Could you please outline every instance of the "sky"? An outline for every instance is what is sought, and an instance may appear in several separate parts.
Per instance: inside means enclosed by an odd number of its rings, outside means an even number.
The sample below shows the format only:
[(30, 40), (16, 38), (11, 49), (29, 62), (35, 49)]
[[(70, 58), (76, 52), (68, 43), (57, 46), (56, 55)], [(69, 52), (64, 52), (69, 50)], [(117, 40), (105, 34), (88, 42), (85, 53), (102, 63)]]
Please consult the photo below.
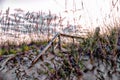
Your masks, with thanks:
[[(31, 11), (36, 11), (41, 10), (45, 11), (52, 10), (53, 12), (57, 12), (62, 10), (64, 6), (62, 2), (61, 4), (60, 1), (61, 0), (56, 0), (58, 1), (60, 2), (55, 2), (57, 1), (55, 0), (4, 0), (2, 3), (2, 8), (7, 9), (8, 7), (15, 8), (20, 8)], [(63, 2), (64, 0), (61, 1)], [(62, 4), (62, 6), (60, 5)], [(58, 3), (60, 4), (57, 4)]]
[[(82, 16), (78, 23), (81, 22), (79, 23), (89, 24), (93, 24), (93, 22), (95, 26), (97, 24), (101, 24), (101, 23), (104, 17), (108, 17), (108, 15), (109, 15), (112, 8), (112, 0), (70, 0), (66, 0), (67, 2), (66, 9), (65, 6), (65, 0), (4, 0), (0, 0), (0, 9), (4, 10), (8, 8), (9, 6), (12, 9), (16, 8), (20, 8), (24, 10), (31, 11), (41, 11), (41, 10), (45, 12), (52, 11), (52, 12), (57, 14), (61, 13), (63, 16), (67, 16), (68, 20), (70, 20), (77, 16), (77, 17)], [(73, 14), (71, 10), (75, 9), (75, 5), (77, 10), (78, 8), (78, 11), (77, 11)], [(63, 12), (66, 10), (70, 11), (67, 14)], [(113, 0), (113, 2), (114, 4), (117, 0)], [(73, 5), (73, 1), (75, 1), (76, 4), (74, 4)], [(120, 0), (118, 0), (118, 2), (119, 3), (120, 3)], [(83, 1), (83, 5), (82, 7), (82, 3)], [(118, 5), (120, 5), (118, 4), (116, 4)], [(74, 5), (74, 7), (72, 6)], [(115, 10), (114, 8), (113, 10)]]
[[(65, 10), (65, 0), (5, 0), (0, 0), (0, 4), (2, 5), (2, 9), (3, 7), (4, 9), (9, 7), (14, 8), (22, 8), (28, 10), (32, 10), (30, 11), (34, 10), (36, 11), (37, 10), (52, 10), (53, 12), (57, 12)], [(78, 0), (74, 0), (76, 3), (76, 7), (77, 9), (81, 9), (81, 2), (83, 1), (85, 7), (89, 10), (90, 10), (94, 9), (95, 10), (91, 12), (95, 13), (93, 12), (102, 6), (104, 6), (104, 4), (107, 10), (108, 6), (108, 4), (107, 6), (105, 2), (106, 1), (107, 1), (107, 2), (109, 5), (108, 1), (108, 0)], [(67, 2), (67, 7), (68, 11), (69, 9), (73, 9), (73, 0), (67, 0), (66, 0)]]

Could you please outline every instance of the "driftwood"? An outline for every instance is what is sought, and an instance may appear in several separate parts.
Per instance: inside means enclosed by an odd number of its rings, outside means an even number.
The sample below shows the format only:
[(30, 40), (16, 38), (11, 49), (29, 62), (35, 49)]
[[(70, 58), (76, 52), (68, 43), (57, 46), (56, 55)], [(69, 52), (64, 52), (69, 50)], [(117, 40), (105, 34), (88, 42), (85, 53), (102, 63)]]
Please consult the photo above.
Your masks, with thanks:
[(30, 67), (34, 66), (32, 65), (35, 64), (44, 53), (45, 55), (45, 53), (52, 45), (52, 44), (59, 35), (61, 33), (57, 33), (53, 38), (48, 44), (37, 57), (33, 60), (31, 65), (30, 66)]
[(7, 57), (7, 59), (5, 59), (5, 61), (1, 64), (0, 71), (3, 70), (7, 63), (9, 61), (15, 58), (17, 56), (25, 54), (23, 53), (19, 53), (17, 54), (5, 55), (7, 56), (3, 55), (3, 57)]
[[(52, 49), (53, 54), (54, 52), (54, 51), (58, 46), (59, 50), (59, 51), (63, 52), (60, 50), (62, 50), (61, 45), (61, 36), (68, 37), (72, 38), (73, 40), (73, 45), (74, 43), (74, 38), (82, 39), (84, 38), (80, 37), (64, 34), (60, 33), (57, 33), (48, 44), (41, 52), (32, 62), (33, 63), (29, 66), (31, 67), (40, 59), (42, 55), (44, 55), (47, 50), (51, 47)], [(2, 64), (0, 70), (0, 71), (4, 68), (8, 61), (9, 61), (19, 55), (22, 55), (20, 54), (13, 54), (5, 57), (7, 57), (7, 58)], [(54, 43), (54, 41), (55, 43), (57, 38), (58, 40), (58, 44), (57, 42), (55, 46)]]
[(60, 33), (60, 36), (63, 36), (73, 38), (84, 39), (83, 37), (76, 36), (65, 34)]
[(14, 58), (15, 58), (16, 55), (14, 54), (10, 54), (12, 55), (9, 55), (7, 59), (3, 62), (1, 66), (0, 71), (3, 70), (8, 61)]
[[(58, 45), (58, 47), (61, 52), (61, 37), (60, 39), (61, 36), (73, 38), (73, 45), (74, 43), (74, 38), (83, 39), (84, 39), (84, 38), (76, 36), (69, 35), (60, 33), (57, 33), (48, 44), (43, 50), (32, 62), (29, 68), (31, 68), (40, 58), (44, 53), (45, 55), (45, 53), (50, 47), (54, 47), (51, 49), (54, 50)], [(59, 40), (57, 41), (59, 41), (57, 45), (56, 46), (55, 48), (53, 44), (54, 42), (58, 37)], [(52, 52), (54, 52), (53, 50)]]

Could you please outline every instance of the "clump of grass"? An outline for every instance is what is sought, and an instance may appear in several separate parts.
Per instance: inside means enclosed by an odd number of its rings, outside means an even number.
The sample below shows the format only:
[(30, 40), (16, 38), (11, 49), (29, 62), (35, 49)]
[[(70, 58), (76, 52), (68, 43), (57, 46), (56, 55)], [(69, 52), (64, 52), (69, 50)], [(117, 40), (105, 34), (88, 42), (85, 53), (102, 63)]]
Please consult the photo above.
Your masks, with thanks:
[(81, 79), (83, 75), (81, 71), (83, 67), (83, 65), (81, 61), (79, 59), (79, 55), (77, 51), (73, 49), (75, 48), (72, 44), (70, 45), (69, 43), (69, 46), (70, 50), (69, 51), (71, 52), (67, 52), (61, 53), (63, 52), (55, 53), (55, 56), (57, 56), (58, 60), (54, 60), (54, 59), (51, 60), (51, 64), (55, 65), (53, 66), (55, 67), (50, 68), (50, 64), (49, 67), (47, 64), (46, 67), (48, 68), (49, 78), (51, 80), (57, 80), (55, 79), (59, 80), (61, 79), (65, 80), (69, 80), (74, 78), (70, 76), (72, 75), (73, 77), (73, 75), (77, 77), (79, 80), (81, 76)]
[[(92, 65), (93, 64), (96, 62), (95, 60), (97, 60), (98, 67), (102, 63), (106, 63), (104, 64), (111, 66), (112, 69), (116, 70), (116, 64), (117, 66), (116, 62), (117, 58), (116, 56), (120, 55), (119, 54), (117, 46), (118, 46), (118, 38), (120, 35), (117, 33), (119, 33), (118, 29), (119, 31), (118, 27), (113, 27), (115, 28), (108, 29), (108, 33), (106, 34), (100, 34), (100, 29), (98, 26), (95, 31), (87, 36), (87, 38), (86, 38), (81, 42), (80, 43), (79, 49), (81, 50), (75, 51), (75, 47), (77, 47), (72, 45), (70, 46), (69, 44), (70, 52), (66, 52), (62, 53), (61, 52), (54, 54), (59, 58), (61, 59), (55, 62), (57, 63), (53, 65), (58, 66), (60, 67), (54, 67), (55, 71), (47, 71), (51, 73), (50, 78), (51, 80), (51, 78), (54, 79), (52, 78), (59, 79), (71, 79), (70, 77), (71, 75), (82, 77), (82, 73), (81, 71), (85, 69), (84, 65), (80, 58), (82, 57), (79, 57), (87, 54), (87, 57), (88, 55)], [(65, 48), (67, 46), (69, 45), (65, 45)], [(103, 62), (101, 63), (100, 63), (101, 60)], [(64, 45), (62, 46), (63, 48), (64, 46)]]
[(48, 41), (40, 41), (39, 44), (43, 45), (47, 45), (48, 43)]
[(24, 52), (30, 50), (30, 47), (24, 43), (21, 47), (23, 53)]
[(16, 54), (18, 52), (16, 50), (12, 49), (10, 49), (9, 52), (9, 54)]
[(15, 54), (22, 52), (26, 52), (32, 49), (33, 50), (38, 53), (38, 49), (42, 48), (40, 47), (43, 46), (47, 45), (48, 41), (43, 41), (37, 40), (39, 41), (33, 41), (29, 44), (28, 44), (25, 42), (19, 45), (16, 45), (16, 44), (9, 41), (8, 41), (2, 45), (1, 46), (0, 51), (0, 55), (4, 55)]
[(5, 51), (4, 49), (0, 49), (0, 55), (4, 55)]

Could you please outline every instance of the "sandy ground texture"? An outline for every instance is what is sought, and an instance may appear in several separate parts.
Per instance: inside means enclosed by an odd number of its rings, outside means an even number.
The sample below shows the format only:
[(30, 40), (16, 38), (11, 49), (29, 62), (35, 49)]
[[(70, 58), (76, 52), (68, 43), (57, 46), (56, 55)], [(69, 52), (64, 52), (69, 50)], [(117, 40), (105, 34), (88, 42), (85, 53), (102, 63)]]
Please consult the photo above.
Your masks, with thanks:
[[(26, 54), (19, 55), (12, 59), (8, 61), (7, 62), (5, 65), (0, 67), (0, 70), (2, 74), (0, 74), (0, 76), (3, 75), (5, 76), (1, 76), (5, 78), (5, 79), (2, 80), (49, 80), (48, 76), (49, 72), (47, 74), (44, 72), (48, 71), (48, 67), (45, 66), (45, 63), (48, 63), (52, 66), (50, 67), (54, 67), (52, 62), (51, 61), (52, 58), (54, 61), (60, 59), (58, 58), (57, 57), (53, 55), (48, 52), (46, 53), (49, 55), (44, 55), (44, 60), (40, 60), (34, 65), (32, 66), (34, 67), (29, 68), (30, 64), (31, 66), (31, 61), (36, 58), (38, 54), (35, 52), (31, 50), (27, 52), (26, 53)], [(99, 66), (98, 67), (98, 62), (96, 59), (95, 62), (92, 64), (91, 64), (88, 56), (85, 56), (81, 57), (81, 59), (85, 67), (84, 68), (82, 71), (83, 75), (83, 78), (80, 80), (119, 80), (120, 78), (120, 67), (119, 69), (120, 64), (116, 64), (119, 66), (117, 66), (117, 70), (118, 71), (114, 72), (114, 69), (109, 66), (108, 67), (106, 63), (105, 63), (100, 60), (99, 62)], [(7, 61), (7, 57), (2, 60), (1, 59), (0, 65), (3, 65), (5, 61), (6, 59)], [(72, 80), (76, 80), (76, 76), (75, 78), (74, 75)]]

